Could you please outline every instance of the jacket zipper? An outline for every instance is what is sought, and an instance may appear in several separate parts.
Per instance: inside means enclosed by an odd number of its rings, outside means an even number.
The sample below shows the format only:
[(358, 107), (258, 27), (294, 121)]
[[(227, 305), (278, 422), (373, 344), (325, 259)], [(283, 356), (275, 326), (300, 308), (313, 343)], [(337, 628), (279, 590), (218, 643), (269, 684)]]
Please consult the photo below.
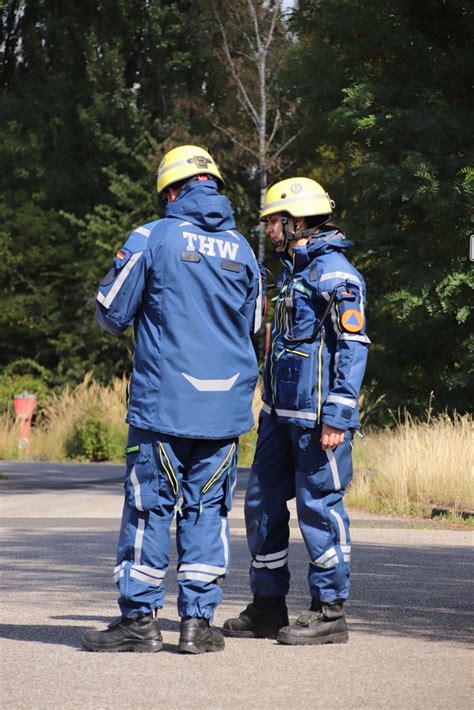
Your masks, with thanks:
[(321, 408), (322, 386), (322, 351), (324, 340), (321, 333), (320, 339), (320, 343), (318, 351), (318, 391), (317, 414), (317, 423), (320, 424), (321, 414)]
[[(277, 310), (275, 316), (275, 330), (277, 331), (273, 339), (270, 355), (270, 382), (272, 398), (272, 402), (275, 403), (275, 395), (274, 376), (273, 367), (275, 355), (275, 349), (276, 343), (282, 332), (283, 331), (284, 323), (282, 322), (284, 317), (283, 312), (284, 297), (277, 302)], [(285, 293), (287, 284), (285, 284), (282, 288), (279, 295), (280, 296)]]

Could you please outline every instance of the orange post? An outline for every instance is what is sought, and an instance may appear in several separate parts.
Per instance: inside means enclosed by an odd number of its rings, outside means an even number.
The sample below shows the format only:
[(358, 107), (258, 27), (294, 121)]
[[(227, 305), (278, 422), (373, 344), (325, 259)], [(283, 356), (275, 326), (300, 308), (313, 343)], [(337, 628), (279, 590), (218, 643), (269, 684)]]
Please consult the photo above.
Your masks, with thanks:
[(31, 419), (37, 403), (36, 396), (28, 393), (29, 392), (23, 392), (23, 393), (14, 397), (14, 409), (16, 418), (20, 426), (20, 436), (19, 445), (27, 445), (29, 441), (31, 430)]

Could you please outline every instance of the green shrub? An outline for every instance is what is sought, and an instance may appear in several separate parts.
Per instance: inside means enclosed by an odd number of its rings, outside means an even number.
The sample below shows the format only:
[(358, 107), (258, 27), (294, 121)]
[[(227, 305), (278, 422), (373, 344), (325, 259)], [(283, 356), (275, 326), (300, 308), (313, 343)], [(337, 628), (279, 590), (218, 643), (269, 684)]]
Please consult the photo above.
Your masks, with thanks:
[(8, 411), (13, 412), (13, 397), (25, 392), (36, 395), (39, 408), (45, 402), (48, 392), (48, 387), (47, 382), (49, 378), (49, 372), (33, 360), (26, 358), (22, 358), (15, 361), (6, 367), (0, 375), (0, 412)]
[(114, 446), (113, 435), (107, 426), (99, 420), (96, 414), (92, 413), (83, 421), (76, 423), (73, 434), (67, 442), (66, 447), (67, 456), (70, 458), (94, 462), (107, 461), (112, 458)]

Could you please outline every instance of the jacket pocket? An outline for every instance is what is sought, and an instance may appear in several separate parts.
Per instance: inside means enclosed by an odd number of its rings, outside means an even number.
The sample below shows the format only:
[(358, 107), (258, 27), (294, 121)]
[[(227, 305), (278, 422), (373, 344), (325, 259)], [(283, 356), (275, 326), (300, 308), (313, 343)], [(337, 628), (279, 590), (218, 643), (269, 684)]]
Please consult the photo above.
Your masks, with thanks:
[(275, 377), (277, 393), (275, 404), (279, 407), (300, 410), (314, 410), (316, 402), (317, 377), (316, 354), (313, 349), (307, 352), (295, 347), (285, 347), (284, 355), (276, 362), (276, 377)]
[(291, 290), (289, 295), (285, 299), (287, 331), (284, 336), (289, 340), (294, 341), (308, 340), (312, 339), (318, 320), (308, 295), (301, 292), (296, 288), (297, 283)]
[(159, 503), (159, 481), (155, 455), (152, 443), (140, 444), (138, 451), (127, 454), (127, 465), (125, 479), (125, 495), (128, 505), (135, 508), (140, 511), (147, 511), (158, 507)]

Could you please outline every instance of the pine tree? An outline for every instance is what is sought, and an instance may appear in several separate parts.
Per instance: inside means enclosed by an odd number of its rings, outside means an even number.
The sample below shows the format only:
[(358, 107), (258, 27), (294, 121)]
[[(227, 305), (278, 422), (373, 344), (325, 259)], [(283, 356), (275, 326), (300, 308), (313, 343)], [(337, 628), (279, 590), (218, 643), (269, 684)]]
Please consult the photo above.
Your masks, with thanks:
[(372, 341), (366, 389), (375, 400), (382, 396), (391, 410), (404, 407), (421, 414), (433, 393), (435, 409), (470, 409), (469, 385), (473, 375), (472, 304), (473, 274), (468, 255), (468, 240), (472, 230), (473, 169), (469, 163), (473, 146), (469, 95), (473, 16), (472, 6), (458, 0), (386, 0), (374, 4), (358, 0), (311, 2), (301, 0), (293, 18), (299, 41), (293, 55), (299, 69), (289, 80), (302, 97), (306, 113), (307, 128), (303, 139), (316, 147), (304, 164), (342, 206), (338, 214), (357, 246), (357, 262), (367, 279), (369, 292), (369, 331)]

